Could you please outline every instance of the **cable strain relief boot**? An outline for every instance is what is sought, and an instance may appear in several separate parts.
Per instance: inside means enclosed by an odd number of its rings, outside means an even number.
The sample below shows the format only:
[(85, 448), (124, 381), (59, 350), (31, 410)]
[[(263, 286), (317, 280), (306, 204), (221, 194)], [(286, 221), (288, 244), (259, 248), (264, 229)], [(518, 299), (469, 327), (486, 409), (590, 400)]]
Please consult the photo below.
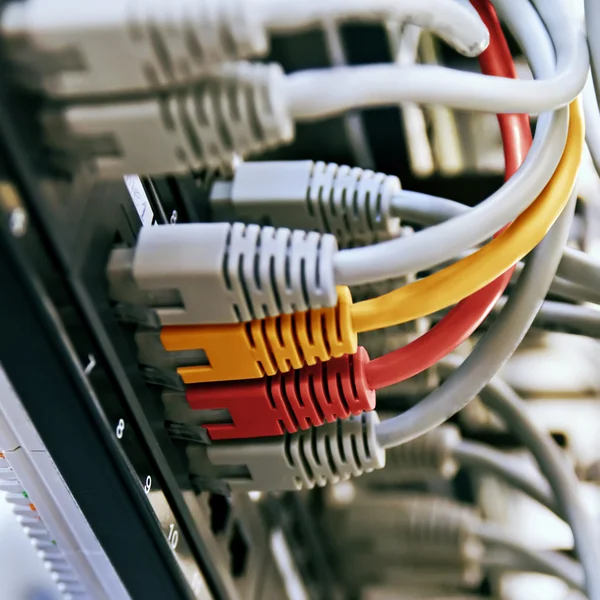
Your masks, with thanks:
[[(206, 449), (208, 458), (221, 478), (235, 491), (251, 490), (266, 491), (276, 491), (310, 489), (345, 480), (385, 466), (385, 451), (377, 442), (375, 428), (378, 421), (376, 411), (360, 415), (304, 431), (273, 438), (243, 442), (216, 442)], [(191, 447), (187, 453), (193, 466), (194, 460), (193, 451)]]
[[(118, 0), (107, 0), (95, 11), (90, 11), (85, 4), (60, 0), (50, 4), (44, 0), (32, 0), (27, 2), (8, 5), (2, 17), (3, 33), (16, 60), (24, 61), (39, 72), (42, 86), (49, 95), (61, 97), (96, 94), (110, 94), (143, 90), (155, 91), (168, 86), (187, 84), (209, 74), (223, 63), (265, 54), (268, 48), (268, 38), (258, 13), (247, 0), (172, 0), (168, 2), (153, 0), (128, 4)], [(22, 57), (23, 43), (12, 43), (25, 40), (28, 52)], [(36, 55), (43, 56), (44, 60), (35, 60)]]
[(444, 424), (409, 442), (387, 450), (387, 465), (385, 470), (373, 473), (367, 481), (372, 484), (385, 483), (391, 484), (409, 481), (421, 481), (433, 478), (451, 479), (455, 476), (459, 468), (459, 464), (454, 455), (454, 450), (461, 442), (460, 430), (454, 424)]
[(223, 423), (213, 422), (205, 426), (212, 440), (252, 438), (275, 436), (302, 430), (358, 415), (375, 408), (376, 393), (368, 385), (365, 369), (370, 359), (363, 348), (359, 348), (355, 355), (347, 355), (266, 378), (233, 382), (188, 386), (186, 390), (187, 400), (191, 408), (209, 414), (215, 410), (226, 409), (227, 417)]
[(244, 222), (267, 223), (276, 226), (291, 226), (335, 235), (341, 247), (369, 244), (395, 237), (399, 231), (399, 219), (391, 215), (391, 199), (402, 188), (397, 177), (342, 165), (308, 161), (244, 162), (238, 165), (232, 182), (217, 182), (213, 187), (211, 198), (212, 209), (216, 220), (236, 220)]
[(347, 288), (340, 286), (338, 290), (338, 304), (334, 307), (317, 309), (242, 323), (231, 324), (164, 327), (158, 336), (147, 336), (143, 343), (151, 343), (151, 347), (140, 349), (140, 360), (147, 366), (162, 370), (175, 368), (181, 381), (186, 384), (257, 379), (309, 365), (357, 352), (357, 335), (352, 326), (351, 313), (351, 297)]
[(181, 90), (149, 99), (137, 99), (99, 105), (82, 105), (47, 111), (43, 119), (47, 143), (64, 151), (79, 152), (91, 157), (98, 177), (118, 178), (128, 174), (161, 175), (211, 169), (231, 172), (240, 159), (289, 142), (293, 139), (294, 127), (282, 90), (285, 77), (281, 67), (275, 64), (253, 64), (241, 62), (222, 65), (198, 83)]
[[(242, 322), (336, 305), (337, 297), (333, 266), (337, 245), (334, 236), (251, 225), (220, 223), (194, 223), (142, 228), (134, 250), (120, 249), (114, 251), (107, 269), (111, 296), (114, 300), (137, 303), (141, 298), (134, 293), (131, 283), (146, 295), (147, 302), (152, 306), (154, 297), (162, 300), (155, 309), (163, 325), (221, 324)], [(164, 303), (164, 297), (171, 297), (171, 305)]]
[(408, 557), (420, 556), (432, 561), (437, 559), (454, 564), (480, 564), (484, 548), (476, 532), (480, 522), (479, 516), (473, 508), (448, 498), (421, 493), (402, 491), (383, 494), (370, 492), (358, 493), (352, 503), (333, 512), (334, 526), (349, 543), (367, 537), (379, 536), (392, 537), (397, 552)]

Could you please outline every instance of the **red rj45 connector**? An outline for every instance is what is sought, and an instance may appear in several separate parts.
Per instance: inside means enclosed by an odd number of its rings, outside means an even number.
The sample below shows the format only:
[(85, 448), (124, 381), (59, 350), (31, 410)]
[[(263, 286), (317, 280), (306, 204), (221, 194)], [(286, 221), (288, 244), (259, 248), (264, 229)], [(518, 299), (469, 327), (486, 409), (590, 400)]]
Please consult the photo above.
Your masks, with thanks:
[(375, 391), (368, 386), (365, 369), (370, 360), (365, 349), (360, 347), (355, 355), (346, 355), (310, 366), (264, 378), (223, 383), (188, 385), (186, 392), (187, 401), (194, 410), (224, 409), (229, 411), (231, 423), (205, 425), (212, 440), (249, 438), (283, 435), (286, 431), (290, 433), (362, 413), (375, 409)]

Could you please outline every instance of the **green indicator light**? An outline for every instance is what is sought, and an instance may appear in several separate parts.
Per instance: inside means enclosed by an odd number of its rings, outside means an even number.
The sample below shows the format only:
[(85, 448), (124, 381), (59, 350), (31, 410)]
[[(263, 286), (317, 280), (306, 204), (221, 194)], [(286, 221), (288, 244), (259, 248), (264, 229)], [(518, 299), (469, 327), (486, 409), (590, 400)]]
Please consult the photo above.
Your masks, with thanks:
[(23, 497), (28, 498), (28, 495), (26, 491), (23, 491), (22, 493)]

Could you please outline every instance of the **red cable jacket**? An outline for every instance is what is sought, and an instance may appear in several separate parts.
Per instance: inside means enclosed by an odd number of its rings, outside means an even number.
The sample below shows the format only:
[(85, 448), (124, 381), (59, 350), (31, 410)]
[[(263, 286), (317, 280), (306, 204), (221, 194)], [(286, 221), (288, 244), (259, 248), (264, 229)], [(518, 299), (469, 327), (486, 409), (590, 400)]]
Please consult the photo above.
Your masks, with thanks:
[[(367, 379), (371, 388), (377, 389), (401, 382), (427, 369), (451, 352), (470, 336), (486, 317), (506, 288), (514, 271), (513, 267), (498, 278), (459, 303), (437, 324), (425, 334), (402, 348), (370, 362), (367, 368)], [(516, 78), (515, 65), (495, 11), (489, 0), (470, 0), (490, 32), (490, 43), (485, 52), (480, 55), (479, 60), (482, 72), (491, 75)], [(513, 175), (525, 158), (532, 141), (528, 115), (500, 114), (498, 118), (503, 142), (505, 161), (505, 180)]]

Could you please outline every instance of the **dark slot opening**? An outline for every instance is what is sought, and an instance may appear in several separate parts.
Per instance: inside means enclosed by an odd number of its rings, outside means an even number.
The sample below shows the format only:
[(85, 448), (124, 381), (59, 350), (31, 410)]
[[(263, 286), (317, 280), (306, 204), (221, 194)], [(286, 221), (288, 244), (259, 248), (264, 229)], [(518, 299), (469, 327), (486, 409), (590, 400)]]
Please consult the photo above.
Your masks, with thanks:
[(211, 494), (209, 499), (210, 515), (210, 521), (211, 531), (216, 535), (222, 533), (226, 528), (230, 517), (231, 509), (228, 499), (224, 496), (217, 494)]
[(247, 542), (238, 522), (236, 522), (233, 527), (233, 531), (229, 545), (230, 557), (230, 567), (232, 575), (237, 578), (242, 577), (245, 573), (247, 565), (249, 550)]

